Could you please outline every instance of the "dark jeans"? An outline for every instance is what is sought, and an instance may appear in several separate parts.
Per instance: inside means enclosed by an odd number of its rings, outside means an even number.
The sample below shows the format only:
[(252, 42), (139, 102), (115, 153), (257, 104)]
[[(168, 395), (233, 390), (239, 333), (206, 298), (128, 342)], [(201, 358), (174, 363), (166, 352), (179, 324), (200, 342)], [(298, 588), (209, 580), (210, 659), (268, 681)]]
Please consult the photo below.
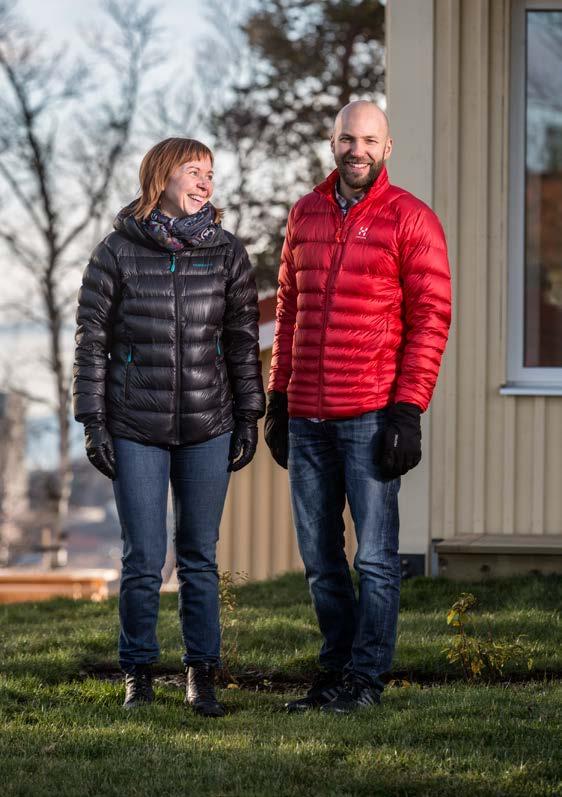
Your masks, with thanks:
[[(400, 590), (398, 495), (401, 480), (383, 480), (378, 463), (386, 411), (380, 410), (351, 419), (317, 422), (302, 418), (291, 418), (289, 424), (289, 468), (293, 513), (301, 556), (323, 639), (319, 662), (328, 669), (351, 671), (368, 677), (378, 689), (384, 688), (380, 676), (390, 670), (396, 638)], [(359, 596), (355, 593), (344, 549), (344, 512), (346, 495), (354, 522), (358, 545), (354, 566), (359, 576)]]
[(182, 660), (186, 666), (196, 662), (220, 663), (220, 634), (218, 580), (216, 549), (220, 523), (230, 475), (227, 470), (230, 432), (202, 443), (170, 448), (146, 445), (122, 438), (114, 438), (117, 477), (114, 482), (114, 491), (122, 530), (123, 550), (119, 608), (121, 625), (119, 641), (119, 660), (125, 672), (140, 663), (150, 663), (158, 660), (159, 648), (156, 633), (160, 590), (167, 545), (166, 521), (168, 490), (171, 481), (175, 521), (175, 542), (179, 588), (179, 610), (185, 653)]

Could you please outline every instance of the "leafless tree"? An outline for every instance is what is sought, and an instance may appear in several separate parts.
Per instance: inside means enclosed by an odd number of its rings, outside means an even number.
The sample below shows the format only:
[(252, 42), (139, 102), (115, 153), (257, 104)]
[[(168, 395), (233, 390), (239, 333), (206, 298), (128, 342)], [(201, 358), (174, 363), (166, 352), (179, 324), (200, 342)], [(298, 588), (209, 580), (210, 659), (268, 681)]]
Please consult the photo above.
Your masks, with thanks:
[[(55, 540), (62, 540), (62, 524), (67, 511), (71, 477), (69, 442), (71, 369), (63, 354), (63, 331), (75, 308), (78, 268), (104, 220), (117, 183), (133, 150), (136, 123), (144, 95), (147, 74), (162, 59), (156, 48), (159, 37), (155, 9), (135, 0), (109, 0), (103, 4), (104, 22), (80, 61), (72, 64), (64, 51), (53, 51), (46, 40), (32, 31), (13, 13), (13, 3), (0, 0), (0, 173), (2, 220), (0, 227), (0, 243), (9, 255), (9, 272), (26, 274), (26, 296), (17, 295), (0, 305), (6, 316), (38, 323), (45, 329), (48, 341), (47, 365), (56, 385), (55, 406), (59, 436), (58, 464), (55, 482), (56, 516)], [(32, 401), (46, 398), (31, 395)]]
[(384, 6), (380, 0), (262, 0), (258, 3), (241, 3), (232, 24), (225, 26), (219, 12), (210, 17), (215, 27), (215, 51), (233, 53), (234, 71), (223, 93), (222, 101), (210, 116), (208, 127), (218, 149), (231, 154), (234, 166), (229, 205), (236, 215), (236, 231), (247, 246), (255, 266), (259, 287), (276, 287), (277, 272), (288, 211), (293, 203), (322, 179), (334, 167), (328, 144), (336, 111), (351, 100), (381, 98), (384, 87)]

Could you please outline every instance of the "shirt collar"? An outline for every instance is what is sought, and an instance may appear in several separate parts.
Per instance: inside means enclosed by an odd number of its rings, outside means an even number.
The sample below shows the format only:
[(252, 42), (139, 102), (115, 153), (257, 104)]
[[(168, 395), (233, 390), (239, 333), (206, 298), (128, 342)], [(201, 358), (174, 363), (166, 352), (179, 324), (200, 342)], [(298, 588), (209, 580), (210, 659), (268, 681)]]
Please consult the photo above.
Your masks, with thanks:
[(334, 188), (335, 192), (335, 196), (336, 200), (343, 211), (346, 212), (352, 207), (362, 200), (366, 195), (367, 192), (363, 192), (349, 199), (345, 197), (340, 193), (339, 188), (339, 181), (337, 181)]

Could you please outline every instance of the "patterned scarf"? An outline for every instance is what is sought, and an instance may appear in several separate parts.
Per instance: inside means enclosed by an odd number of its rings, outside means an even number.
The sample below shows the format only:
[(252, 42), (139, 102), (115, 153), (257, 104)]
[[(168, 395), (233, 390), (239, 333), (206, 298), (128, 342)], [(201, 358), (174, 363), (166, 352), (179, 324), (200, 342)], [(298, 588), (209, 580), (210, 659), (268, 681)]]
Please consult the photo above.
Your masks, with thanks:
[(141, 223), (143, 230), (165, 249), (176, 251), (189, 246), (194, 247), (212, 238), (218, 226), (214, 221), (216, 212), (214, 206), (208, 202), (197, 213), (182, 217), (169, 217), (157, 208), (153, 210), (148, 218)]

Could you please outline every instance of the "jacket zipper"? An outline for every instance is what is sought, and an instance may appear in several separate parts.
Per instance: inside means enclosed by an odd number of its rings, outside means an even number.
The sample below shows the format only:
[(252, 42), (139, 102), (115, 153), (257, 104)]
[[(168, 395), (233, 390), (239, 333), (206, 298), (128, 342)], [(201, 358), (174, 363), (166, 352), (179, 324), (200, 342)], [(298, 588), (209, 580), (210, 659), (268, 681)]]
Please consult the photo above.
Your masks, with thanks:
[(181, 342), (180, 337), (181, 333), (180, 314), (180, 306), (178, 294), (176, 274), (176, 264), (175, 253), (170, 253), (170, 265), (169, 269), (173, 276), (173, 283), (176, 317), (175, 322), (176, 326), (175, 330), (176, 334), (176, 390), (175, 419), (176, 439), (178, 444), (181, 442), (180, 437), (180, 412), (181, 390)]
[(129, 397), (129, 367), (133, 360), (133, 349), (132, 344), (130, 344), (127, 356), (125, 370), (125, 383), (124, 390), (125, 400), (127, 401)]
[(224, 382), (222, 366), (222, 358), (223, 354), (220, 339), (220, 330), (215, 331), (215, 349), (216, 351), (215, 364), (220, 394), (219, 392), (220, 412), (224, 422), (224, 403), (225, 399), (224, 395)]
[(331, 290), (336, 277), (341, 265), (345, 248), (349, 218), (353, 209), (352, 207), (340, 220), (336, 231), (335, 238), (339, 251), (339, 257), (334, 257), (331, 264), (326, 285), (326, 299), (324, 307), (321, 329), (321, 336), (319, 366), (318, 414), (317, 417), (322, 419), (322, 397), (324, 381), (324, 368), (323, 364), (326, 334), (326, 325), (329, 306), (331, 299)]

